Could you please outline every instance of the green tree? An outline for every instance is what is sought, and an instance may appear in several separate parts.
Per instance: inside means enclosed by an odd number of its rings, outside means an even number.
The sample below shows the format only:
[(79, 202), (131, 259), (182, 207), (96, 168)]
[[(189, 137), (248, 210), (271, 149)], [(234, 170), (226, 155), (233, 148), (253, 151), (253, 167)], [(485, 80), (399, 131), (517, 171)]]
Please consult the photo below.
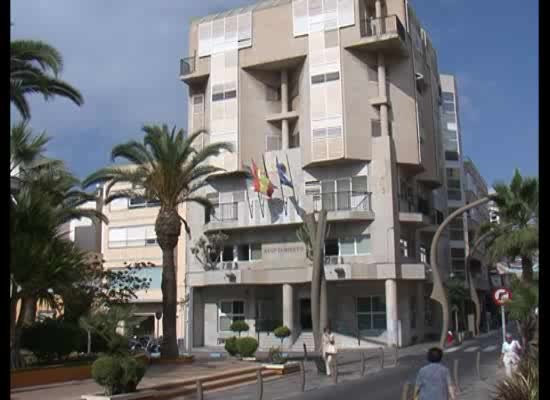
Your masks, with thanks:
[(31, 40), (13, 40), (10, 46), (10, 100), (20, 113), (24, 119), (29, 119), (31, 115), (27, 97), (31, 94), (42, 94), (47, 101), (54, 96), (59, 96), (67, 98), (79, 106), (83, 104), (82, 94), (75, 88), (58, 77), (63, 68), (63, 60), (59, 51), (50, 45), (41, 41)]
[(538, 354), (538, 316), (536, 312), (539, 301), (539, 290), (537, 285), (514, 279), (511, 286), (512, 296), (511, 300), (507, 304), (507, 308), (509, 312), (510, 319), (516, 321), (522, 340), (522, 345), (528, 355)]
[(509, 185), (502, 183), (497, 183), (494, 187), (496, 194), (495, 202), (499, 209), (499, 216), (503, 225), (511, 225), (510, 229), (503, 230), (495, 239), (489, 247), (489, 252), (493, 258), (503, 258), (514, 259), (520, 256), (522, 265), (522, 279), (527, 282), (533, 282), (533, 257), (538, 251), (539, 246), (538, 237), (538, 203), (539, 189), (538, 178), (522, 176), (517, 168)]
[[(225, 143), (217, 143), (206, 146), (198, 151), (193, 146), (196, 139), (205, 132), (199, 131), (187, 136), (183, 130), (176, 131), (175, 126), (171, 132), (167, 126), (147, 125), (142, 128), (145, 134), (142, 142), (132, 141), (116, 146), (112, 151), (112, 159), (122, 158), (130, 162), (134, 168), (108, 167), (98, 170), (87, 178), (83, 183), (85, 187), (102, 182), (109, 182), (106, 186), (106, 204), (117, 198), (129, 198), (140, 196), (150, 200), (160, 201), (160, 208), (155, 225), (157, 239), (163, 255), (163, 269), (161, 286), (163, 297), (163, 343), (161, 348), (163, 358), (173, 358), (178, 356), (176, 329), (177, 295), (174, 249), (178, 243), (182, 222), (189, 235), (189, 228), (185, 220), (177, 211), (180, 203), (194, 202), (210, 208), (211, 203), (199, 194), (199, 190), (207, 185), (206, 178), (212, 174), (224, 170), (217, 167), (205, 164), (208, 159), (218, 155), (223, 151), (232, 151), (232, 145)], [(116, 183), (129, 183), (133, 189), (110, 192)]]

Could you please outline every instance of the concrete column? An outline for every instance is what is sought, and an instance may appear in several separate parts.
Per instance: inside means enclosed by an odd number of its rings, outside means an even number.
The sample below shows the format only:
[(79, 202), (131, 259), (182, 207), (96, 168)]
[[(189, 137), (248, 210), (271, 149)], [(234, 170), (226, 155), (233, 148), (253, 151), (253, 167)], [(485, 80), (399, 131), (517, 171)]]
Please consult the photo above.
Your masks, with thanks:
[(193, 287), (189, 287), (188, 292), (188, 301), (186, 305), (186, 310), (187, 314), (186, 319), (186, 327), (185, 338), (186, 352), (190, 353), (192, 349), (193, 345), (193, 320), (194, 298), (194, 292)]
[(375, 3), (375, 12), (376, 18), (381, 18), (382, 16), (382, 1), (380, 0), (376, 0)]
[[(387, 98), (386, 81), (386, 72), (385, 59), (384, 54), (378, 53), (377, 57), (378, 65), (378, 96), (381, 98)], [(388, 105), (383, 103), (380, 107), (380, 113), (381, 135), (384, 136), (389, 136)]]
[(294, 301), (293, 288), (291, 284), (283, 284), (283, 325), (286, 325), (291, 331), (294, 335)]
[[(288, 73), (286, 69), (281, 72), (281, 113), (288, 113)], [(288, 119), (284, 119), (282, 122), (282, 149), (287, 150), (289, 146), (289, 130)]]
[(391, 346), (392, 345), (398, 345), (398, 308), (397, 289), (397, 285), (396, 280), (392, 279), (385, 280), (386, 311), (387, 317), (387, 344)]

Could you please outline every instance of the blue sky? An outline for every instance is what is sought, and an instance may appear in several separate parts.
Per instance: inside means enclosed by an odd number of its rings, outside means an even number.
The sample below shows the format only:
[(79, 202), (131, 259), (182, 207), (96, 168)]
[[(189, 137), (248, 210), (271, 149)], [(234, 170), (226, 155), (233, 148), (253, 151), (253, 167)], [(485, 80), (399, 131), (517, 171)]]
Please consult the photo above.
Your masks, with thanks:
[[(62, 98), (47, 103), (38, 97), (31, 99), (32, 115), (31, 126), (36, 132), (45, 130), (53, 138), (49, 146), (50, 155), (64, 160), (78, 176), (83, 177), (109, 162), (110, 150), (114, 145), (129, 139), (141, 137), (140, 128), (145, 123), (166, 123), (186, 128), (186, 88), (178, 79), (179, 59), (187, 54), (189, 18), (253, 3), (245, 0), (158, 0), (11, 0), (12, 37), (42, 39), (57, 47), (64, 55), (65, 67), (62, 77), (82, 91), (86, 103), (80, 109)], [(464, 153), (472, 158), (489, 184), (499, 180), (509, 180), (515, 166), (525, 175), (538, 175), (538, 2), (533, 0), (519, 2), (510, 0), (416, 0), (414, 4), (417, 15), (428, 32), (437, 51), (440, 72), (455, 74), (458, 78)], [(12, 110), (12, 120), (19, 115)]]

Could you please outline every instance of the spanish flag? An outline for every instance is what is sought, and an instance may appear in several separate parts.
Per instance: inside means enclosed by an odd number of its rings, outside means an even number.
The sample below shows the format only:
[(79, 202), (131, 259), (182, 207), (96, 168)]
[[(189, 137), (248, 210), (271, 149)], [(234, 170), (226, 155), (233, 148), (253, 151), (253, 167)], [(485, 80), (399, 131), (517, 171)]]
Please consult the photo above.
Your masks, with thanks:
[(253, 183), (254, 191), (260, 193), (264, 194), (271, 198), (274, 190), (274, 187), (267, 174), (260, 170), (258, 168), (253, 159), (252, 162), (252, 169)]

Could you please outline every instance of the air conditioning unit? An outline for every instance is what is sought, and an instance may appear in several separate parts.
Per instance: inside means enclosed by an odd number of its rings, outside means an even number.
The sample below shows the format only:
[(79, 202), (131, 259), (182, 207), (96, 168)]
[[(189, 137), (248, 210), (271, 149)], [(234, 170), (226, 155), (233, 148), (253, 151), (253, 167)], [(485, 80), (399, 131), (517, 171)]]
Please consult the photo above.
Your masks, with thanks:
[(325, 265), (335, 265), (342, 264), (342, 257), (338, 256), (325, 256)]
[(237, 269), (237, 263), (234, 261), (230, 261), (228, 262), (222, 262), (221, 265), (221, 269), (224, 270), (232, 270)]

